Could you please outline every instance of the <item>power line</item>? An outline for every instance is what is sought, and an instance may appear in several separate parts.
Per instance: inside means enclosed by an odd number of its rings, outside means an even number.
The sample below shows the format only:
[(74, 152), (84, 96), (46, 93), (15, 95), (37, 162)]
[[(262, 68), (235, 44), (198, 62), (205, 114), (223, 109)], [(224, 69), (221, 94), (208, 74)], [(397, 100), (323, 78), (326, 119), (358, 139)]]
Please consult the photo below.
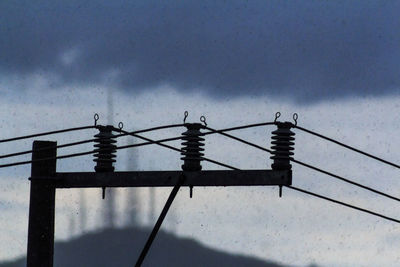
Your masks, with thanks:
[[(225, 132), (230, 131), (242, 129), (257, 127), (262, 126), (273, 125), (276, 123), (274, 122), (265, 122), (261, 123), (251, 124), (240, 126), (239, 126), (228, 128), (217, 130), (213, 130), (213, 132), (203, 133), (203, 135), (206, 135), (214, 133), (221, 133), (221, 134)], [(207, 129), (211, 130), (211, 128), (205, 127)]]
[[(359, 207), (343, 202), (330, 198), (299, 188), (292, 186), (290, 186), (286, 185), (285, 187), (307, 194), (326, 200), (345, 206), (351, 208), (367, 213), (372, 215), (377, 216), (382, 218), (393, 222), (400, 223), (400, 220), (390, 217)], [(230, 167), (235, 170), (241, 170), (239, 169), (234, 167)]]
[[(251, 124), (216, 130), (206, 126), (202, 127), (210, 131), (208, 132), (200, 134), (203, 136), (218, 133), (246, 144), (263, 150), (271, 153), (271, 150), (264, 148), (252, 143), (234, 136), (225, 133), (226, 131), (230, 131), (242, 129), (262, 126), (271, 125), (275, 124), (275, 122), (265, 122), (263, 123)], [(154, 141), (150, 139), (137, 135), (137, 133), (145, 132), (142, 130), (138, 131), (130, 132), (120, 129), (114, 128), (115, 131), (123, 132), (123, 135), (130, 135), (141, 139), (146, 140), (150, 143), (156, 144), (179, 152), (183, 152), (181, 150), (171, 146), (163, 144), (161, 142), (173, 141), (182, 139), (182, 137), (177, 137), (165, 139)], [(213, 163), (217, 165), (233, 169), (233, 170), (238, 169), (234, 167), (214, 160), (209, 159), (205, 157), (202, 157), (203, 160)], [(173, 125), (156, 127), (148, 129), (148, 130), (157, 129), (161, 129), (165, 128), (174, 127), (184, 126), (186, 124), (177, 124)], [(119, 148), (125, 149), (124, 148), (134, 147), (136, 145), (127, 145)]]
[[(145, 140), (148, 142), (137, 144), (129, 145), (118, 147), (116, 148), (119, 149), (123, 149), (127, 148), (136, 147), (140, 145), (144, 145), (155, 144), (178, 152), (182, 152), (182, 150), (162, 143), (162, 142), (166, 142), (170, 141), (179, 140), (183, 138), (182, 136), (164, 139), (159, 140), (155, 141), (151, 139), (135, 134), (129, 134), (140, 139)], [(201, 157), (202, 160), (210, 162), (223, 167), (234, 169), (236, 169), (236, 168), (226, 164), (210, 159), (205, 157)]]
[(389, 165), (400, 169), (400, 165), (393, 163), (381, 158), (368, 153), (355, 148), (333, 139), (320, 134), (310, 130), (295, 125), (294, 127), (298, 129), (313, 135), (329, 141), (346, 148), (376, 160)]
[[(112, 137), (115, 138), (126, 136), (133, 136), (143, 140), (147, 140), (149, 142), (138, 144), (129, 145), (121, 146), (117, 147), (117, 149), (123, 149), (135, 147), (148, 144), (157, 144), (162, 142), (166, 142), (180, 140), (182, 139), (182, 136), (174, 137), (170, 138), (162, 139), (156, 141), (149, 139), (145, 139), (142, 137), (137, 136), (138, 133), (142, 133), (157, 130), (169, 128), (182, 127), (186, 124), (169, 124), (171, 125), (166, 125), (149, 128), (130, 132), (122, 129), (113, 127), (115, 131), (123, 133), (116, 135)], [(218, 133), (240, 141), (246, 143), (246, 141), (242, 139), (233, 136), (223, 132), (237, 130), (247, 128), (262, 126), (269, 125), (273, 125), (275, 122), (265, 122), (263, 123), (251, 124), (240, 126), (217, 130), (204, 126), (205, 129), (209, 130), (209, 132), (201, 133), (201, 137), (202, 136)], [(262, 148), (254, 144), (248, 142), (247, 144), (260, 148)], [(271, 151), (265, 148), (265, 150), (269, 152)]]
[[(340, 176), (321, 169), (311, 165), (292, 158), (290, 158), (291, 161), (303, 166), (320, 172), (353, 185), (357, 186), (366, 190), (368, 190), (382, 196), (398, 201), (400, 201), (400, 198), (395, 197), (367, 186), (360, 184)], [(228, 137), (243, 143), (261, 150), (267, 152), (271, 153), (271, 150), (265, 148), (237, 137), (227, 134), (223, 133), (219, 133), (221, 134)], [(209, 130), (217, 133), (218, 131), (208, 127), (205, 127)]]
[(350, 184), (357, 186), (375, 193), (388, 198), (398, 201), (400, 201), (400, 199), (391, 195), (385, 193), (374, 189), (370, 187), (360, 184), (340, 176), (321, 169), (316, 167), (294, 159), (291, 159), (291, 161), (308, 168), (312, 169), (330, 176), (343, 181)]
[(162, 142), (166, 142), (180, 140), (182, 139), (182, 136), (177, 136), (179, 137), (174, 137), (170, 138), (162, 139), (154, 141), (153, 140), (149, 139), (147, 139), (152, 141), (149, 141), (142, 143), (133, 144), (121, 146), (116, 147), (117, 150), (123, 149), (136, 147), (146, 145), (152, 144), (156, 144), (157, 142), (161, 143)]
[[(362, 208), (346, 203), (333, 199), (327, 197), (311, 192), (292, 186), (285, 186), (287, 187), (294, 190), (300, 191), (300, 192), (315, 196), (316, 197), (326, 200), (355, 209), (372, 215), (380, 217), (384, 219), (392, 221), (398, 223), (400, 223), (400, 220), (377, 213), (366, 209)], [(230, 167), (231, 169), (235, 170), (239, 170), (241, 169), (231, 166)]]
[(33, 160), (16, 162), (12, 163), (4, 164), (0, 165), (0, 168), (3, 168), (15, 166), (29, 164), (36, 162), (53, 160), (57, 159), (61, 159), (74, 157), (87, 155), (95, 153), (99, 151), (100, 150), (92, 150), (94, 151), (89, 151), (76, 153), (58, 156), (56, 157), (46, 158)]
[[(121, 129), (114, 128), (115, 131), (121, 132), (125, 135), (130, 135), (148, 141), (144, 143), (135, 144), (117, 147), (116, 149), (122, 149), (136, 147), (151, 144), (156, 144), (173, 150), (179, 152), (183, 152), (179, 149), (162, 143), (163, 142), (178, 140), (182, 138), (181, 136), (154, 141), (154, 140), (138, 135), (135, 133), (150, 131), (158, 129), (162, 129), (166, 128), (184, 126), (181, 124), (176, 124), (174, 125), (170, 125), (155, 127), (143, 130), (136, 131), (132, 132), (128, 132)], [(348, 183), (370, 191), (385, 197), (398, 201), (400, 201), (400, 199), (391, 195), (385, 193), (364, 185), (355, 182), (340, 176), (321, 169), (306, 163), (299, 161), (300, 160), (291, 159), (291, 161), (306, 167), (320, 172), (330, 176)], [(203, 127), (211, 132), (203, 133), (204, 135), (208, 134), (217, 133), (245, 144), (267, 152), (271, 153), (271, 150), (265, 148), (255, 144), (229, 134), (224, 133), (224, 131), (241, 128), (245, 126), (234, 127), (226, 129), (218, 130), (205, 126)], [(228, 168), (237, 169), (237, 168), (231, 166), (214, 160), (203, 157), (202, 159), (209, 162)], [(58, 158), (63, 158), (77, 156), (81, 156), (94, 153), (99, 150), (90, 151), (57, 157)], [(18, 165), (23, 164), (27, 164), (32, 161), (25, 161), (27, 162), (16, 163), (12, 164), (0, 165), (0, 168), (5, 167)], [(273, 123), (259, 123), (261, 124), (246, 125), (249, 127), (255, 127), (254, 125), (260, 126), (263, 125), (268, 125)]]
[[(172, 125), (167, 125), (149, 128), (132, 132), (128, 132), (124, 130), (113, 127), (115, 131), (123, 133), (113, 137), (116, 137), (130, 135), (148, 141), (144, 143), (135, 144), (116, 147), (117, 150), (152, 144), (156, 144), (181, 153), (183, 150), (161, 143), (165, 142), (183, 139), (181, 136), (177, 137), (162, 139), (156, 141), (136, 134), (161, 129), (184, 126), (184, 124), (170, 124)], [(245, 140), (223, 132), (251, 127), (254, 127), (274, 124), (274, 122), (268, 122), (266, 123), (260, 123), (241, 126), (218, 130), (205, 126), (203, 127), (211, 132), (202, 133), (202, 135), (217, 133), (261, 150), (271, 153), (271, 150), (265, 148)], [(355, 182), (306, 163), (291, 158), (292, 161), (303, 166), (320, 172), (348, 183), (370, 191), (397, 201), (400, 201), (400, 199), (369, 187)], [(49, 134), (82, 129), (93, 128), (97, 126), (87, 126), (81, 127), (73, 128), (27, 136), (23, 136), (10, 139), (4, 139), (7, 141), (15, 140)], [(95, 150), (59, 156), (55, 158), (38, 160), (41, 161), (55, 159), (60, 159), (81, 156), (95, 153), (101, 151), (98, 149)], [(95, 141), (97, 139), (91, 139), (55, 146), (58, 148), (66, 147)], [(238, 169), (234, 167), (202, 156), (203, 160), (228, 168), (235, 170)], [(35, 162), (31, 160), (29, 161), (24, 161), (0, 165), (0, 168), (8, 167), (32, 163)], [(28, 151), (18, 152), (4, 155), (0, 155), (0, 158), (4, 158), (14, 156), (31, 153), (34, 151), (30, 150)], [(302, 130), (309, 131), (298, 126), (295, 126)], [(50, 148), (46, 148), (42, 150), (52, 149)]]
[(185, 125), (183, 124), (169, 124), (171, 125), (166, 125), (149, 128), (140, 130), (135, 130), (137, 131), (130, 132), (117, 128), (114, 127), (114, 130), (120, 132), (124, 132), (121, 134), (116, 135), (113, 137), (121, 137), (130, 135), (135, 134), (141, 133), (158, 130), (163, 129), (179, 127), (183, 127)]
[[(237, 130), (241, 129), (250, 128), (275, 124), (275, 122), (262, 122), (264, 123), (251, 124), (239, 126), (228, 128), (217, 130), (212, 129), (207, 127), (202, 127), (204, 128), (213, 131), (203, 133), (200, 135), (204, 136), (216, 133), (219, 133), (224, 135), (228, 135), (229, 134), (224, 134), (224, 132)], [(171, 128), (179, 127), (183, 127), (186, 125), (184, 124), (173, 124), (169, 125), (165, 125), (141, 130), (133, 131), (131, 132), (120, 129), (114, 127), (114, 130), (120, 132), (124, 132), (121, 134), (116, 135), (113, 137), (121, 137), (131, 135), (131, 136), (135, 134), (147, 132), (157, 130)], [(173, 141), (172, 138), (171, 141)], [(173, 139), (176, 140), (178, 139)]]
[(29, 154), (38, 151), (42, 151), (51, 150), (55, 148), (61, 148), (68, 147), (81, 144), (88, 143), (95, 141), (97, 139), (88, 139), (90, 140), (86, 140), (75, 142), (64, 144), (52, 147), (47, 147), (43, 149), (30, 150), (19, 152), (1, 155), (0, 154), (0, 159), (5, 158), (23, 155), (25, 154)]
[[(101, 151), (102, 149), (94, 149), (94, 150), (64, 155), (59, 156), (50, 158), (48, 158), (33, 160), (23, 161), (5, 164), (0, 165), (0, 168), (2, 168), (21, 165), (28, 164), (35, 162), (51, 160), (57, 159), (61, 159), (80, 156), (88, 155), (96, 153)], [(149, 141), (147, 142), (128, 145), (117, 147), (114, 148), (117, 150), (147, 145), (154, 144), (158, 142), (162, 142), (181, 139), (181, 137), (175, 137), (173, 138), (162, 139), (160, 140), (154, 141), (150, 139), (148, 139)], [(56, 146), (56, 148), (57, 148), (75, 145), (94, 141), (95, 139), (89, 139), (91, 140), (87, 140)], [(47, 147), (43, 149), (36, 150), (34, 151), (43, 151), (47, 150), (54, 149), (54, 147)], [(13, 154), (24, 153), (31, 153), (35, 150), (30, 150), (30, 151), (19, 152)], [(2, 155), (5, 156), (7, 155)]]
[[(56, 148), (61, 148), (88, 143), (96, 141), (98, 139), (89, 139), (87, 140), (86, 140), (70, 143), (59, 145), (54, 147), (50, 147), (42, 149), (34, 150), (30, 150), (19, 152), (1, 155), (0, 154), (0, 159), (5, 158), (16, 156), (18, 156), (31, 153), (38, 151), (43, 151), (50, 150)], [(117, 150), (136, 147), (150, 144), (154, 144), (154, 142), (146, 142), (144, 143), (135, 144), (120, 146), (116, 147)], [(158, 140), (156, 141), (161, 142), (166, 142), (170, 141), (179, 140), (183, 138), (180, 136), (178, 137), (169, 138)], [(97, 152), (100, 150), (95, 150), (91, 152), (93, 153)]]
[(400, 220), (390, 217), (359, 207), (346, 203), (324, 196), (311, 192), (292, 186), (285, 186), (287, 187), (294, 190), (307, 194), (326, 200), (334, 203), (338, 204), (354, 209), (385, 219), (393, 222), (400, 223)]
[[(355, 182), (335, 174), (326, 171), (316, 167), (300, 161), (293, 159), (290, 160), (301, 165), (312, 169), (328, 175), (341, 180), (348, 183), (370, 191), (375, 193), (392, 199), (398, 201), (400, 201), (400, 199), (380, 191), (376, 190), (372, 188)], [(230, 128), (221, 130), (216, 130), (212, 128), (205, 126), (204, 128), (210, 131), (211, 132), (205, 133), (202, 134), (205, 135), (213, 133), (218, 133), (222, 135), (235, 140), (256, 148), (267, 152), (271, 153), (271, 150), (265, 148), (255, 144), (229, 134), (224, 133), (224, 131), (226, 131), (234, 129), (242, 128), (241, 126), (239, 127)], [(261, 123), (263, 124), (259, 124), (247, 125), (250, 127), (254, 127), (254, 125), (260, 126), (261, 125), (265, 125), (274, 124), (272, 123)], [(170, 140), (176, 140), (180, 138), (178, 138), (171, 138)], [(169, 141), (167, 138), (166, 141)], [(227, 167), (226, 165), (223, 166)], [(164, 140), (159, 140), (162, 141)]]
[[(127, 134), (138, 138), (147, 141), (147, 142), (140, 143), (115, 147), (116, 150), (137, 147), (147, 145), (156, 144), (161, 146), (178, 152), (182, 152), (182, 150), (162, 143), (163, 142), (178, 140), (182, 139), (182, 136), (175, 137), (157, 140), (153, 140), (142, 136), (124, 131), (120, 129), (115, 129), (115, 131), (125, 132)], [(34, 162), (51, 160), (68, 158), (93, 154), (102, 150), (100, 149), (96, 149), (88, 151), (58, 156), (57, 157), (34, 160), (23, 161), (5, 164), (0, 165), (0, 168), (3, 168), (15, 166), (29, 164)], [(210, 162), (223, 167), (236, 169), (234, 167), (202, 156), (202, 160)], [(89, 139), (91, 140), (86, 140), (57, 146), (57, 148), (62, 147), (70, 146), (83, 143), (91, 142), (97, 139)], [(34, 150), (29, 150), (31, 151), (27, 151), (15, 153), (12, 154), (25, 153), (30, 153)], [(39, 150), (47, 150), (55, 147), (46, 148)]]
[[(175, 147), (164, 144), (159, 141), (155, 141), (151, 139), (141, 136), (136, 134), (130, 133), (121, 129), (114, 128), (115, 131), (119, 131), (133, 136), (138, 138), (149, 142), (150, 143), (156, 144), (163, 147), (179, 152), (184, 152), (180, 149), (176, 148)], [(210, 162), (215, 164), (221, 166), (229, 168), (236, 169), (236, 168), (226, 164), (213, 160), (210, 159), (205, 157), (201, 157), (202, 160)]]
[(247, 141), (245, 140), (229, 134), (227, 134), (223, 132), (225, 130), (216, 130), (212, 128), (206, 126), (205, 128), (211, 132), (207, 133), (207, 134), (212, 133), (218, 133), (222, 135), (240, 142), (245, 144), (262, 150), (271, 153), (272, 151), (270, 150), (255, 144)]
[[(210, 132), (202, 133), (202, 135), (208, 135), (212, 134), (217, 133), (233, 138), (237, 138), (223, 132), (237, 130), (247, 128), (269, 125), (275, 124), (272, 122), (267, 122), (263, 123), (252, 124), (234, 127), (224, 129), (216, 130), (206, 127), (206, 129), (211, 130)], [(18, 140), (20, 139), (36, 137), (50, 134), (59, 133), (66, 131), (78, 130), (83, 129), (93, 128), (97, 128), (99, 126), (87, 126), (83, 127), (79, 127), (56, 131), (42, 133), (1, 140), (0, 142), (4, 142)], [(141, 133), (157, 130), (170, 128), (181, 127), (186, 124), (169, 124), (171, 125), (166, 125), (149, 128), (120, 134), (113, 136), (115, 138)], [(8, 154), (0, 155), (0, 159), (28, 154), (33, 152), (33, 150), (28, 150), (24, 151), (18, 152)], [(65, 147), (82, 144), (94, 141), (97, 139), (89, 139), (91, 140), (82, 141), (56, 146), (56, 148), (60, 148)], [(158, 142), (165, 142), (179, 140), (183, 137), (177, 137), (171, 138), (158, 140)], [(128, 145), (124, 146), (118, 147), (118, 149), (123, 149), (137, 146), (135, 145)], [(40, 151), (44, 150), (53, 149), (52, 147), (50, 148), (41, 149)], [(123, 129), (118, 129), (119, 131)]]
[[(183, 126), (183, 124), (172, 124), (170, 125), (166, 125), (144, 129), (132, 132), (133, 134), (147, 132), (156, 130)], [(73, 129), (79, 129), (77, 128), (73, 128), (69, 129), (38, 134), (13, 138), (10, 139), (0, 140), (0, 142), (5, 141), (3, 142), (17, 140), (26, 138), (30, 138), (49, 134), (53, 133), (57, 133), (63, 131), (67, 131)], [(5, 158), (23, 155), (33, 153), (33, 150), (27, 150), (25, 151), (17, 152), (8, 154), (0, 155), (0, 159)], [(91, 140), (80, 141), (56, 146), (55, 148), (61, 148), (76, 145), (92, 142), (96, 140), (97, 139), (89, 139)], [(162, 142), (177, 140), (181, 139), (181, 137), (176, 138), (167, 139), (163, 140), (159, 140)], [(129, 135), (129, 134), (124, 133), (124, 134), (115, 135), (114, 138), (116, 138)], [(50, 148), (46, 148), (38, 150), (36, 151), (43, 151), (47, 150), (54, 149), (54, 147), (48, 147)], [(120, 147), (120, 149), (122, 149), (130, 147), (131, 146), (128, 146), (124, 147)], [(98, 126), (87, 126), (90, 128), (95, 128)]]
[[(182, 136), (169, 138), (157, 140), (156, 141), (142, 136), (136, 135), (138, 134), (129, 133), (129, 135), (131, 135), (140, 139), (144, 140), (148, 141), (147, 142), (122, 146), (116, 147), (117, 150), (122, 149), (131, 148), (145, 145), (156, 144), (161, 146), (178, 152), (182, 152), (182, 150), (165, 144), (162, 144), (162, 142), (166, 142), (171, 141), (180, 140), (183, 138)], [(237, 169), (231, 166), (211, 159), (204, 157), (200, 157), (205, 161), (207, 161), (223, 167), (225, 167), (235, 169)]]
[(59, 130), (46, 132), (29, 135), (16, 137), (7, 139), (4, 139), (0, 140), (0, 143), (8, 142), (13, 141), (25, 139), (30, 138), (47, 135), (62, 133), (67, 132), (80, 130), (97, 128), (98, 127), (93, 125), (91, 126), (86, 126), (80, 127), (70, 128)]

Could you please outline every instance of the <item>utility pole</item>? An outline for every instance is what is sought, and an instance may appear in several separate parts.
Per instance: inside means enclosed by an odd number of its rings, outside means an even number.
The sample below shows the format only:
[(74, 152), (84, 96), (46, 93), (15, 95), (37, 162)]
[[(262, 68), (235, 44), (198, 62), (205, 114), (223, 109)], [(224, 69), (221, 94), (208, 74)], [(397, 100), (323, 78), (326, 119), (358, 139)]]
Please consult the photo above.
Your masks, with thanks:
[(42, 141), (34, 141), (33, 146), (31, 173), (30, 184), (31, 184), (30, 193), (29, 221), (28, 228), (27, 267), (53, 267), (54, 237), (55, 205), (55, 197), (56, 187), (54, 178), (56, 174), (56, 142)]
[[(92, 188), (129, 187), (174, 187), (138, 259), (136, 266), (141, 265), (155, 238), (180, 187), (189, 187), (191, 197), (193, 187), (260, 186), (290, 186), (292, 182), (292, 173), (289, 156), (293, 155), (294, 133), (290, 131), (292, 124), (276, 122), (278, 129), (272, 133), (272, 155), (273, 163), (270, 170), (240, 170), (233, 167), (204, 157), (204, 134), (200, 131), (207, 127), (197, 123), (185, 123), (186, 131), (182, 133), (182, 148), (178, 149), (144, 137), (148, 141), (180, 152), (183, 163), (181, 170), (171, 171), (135, 171), (115, 172), (113, 164), (117, 149), (115, 135), (111, 132), (118, 130), (112, 126), (106, 126), (96, 125), (99, 132), (95, 137), (95, 147), (99, 148), (94, 155), (96, 164), (94, 168), (95, 172), (56, 172), (56, 142), (38, 141), (33, 142), (30, 205), (29, 216), (28, 239), (27, 267), (53, 267), (55, 203), (55, 195), (56, 189), (67, 188)], [(200, 162), (204, 160), (232, 169), (230, 170), (203, 170)]]

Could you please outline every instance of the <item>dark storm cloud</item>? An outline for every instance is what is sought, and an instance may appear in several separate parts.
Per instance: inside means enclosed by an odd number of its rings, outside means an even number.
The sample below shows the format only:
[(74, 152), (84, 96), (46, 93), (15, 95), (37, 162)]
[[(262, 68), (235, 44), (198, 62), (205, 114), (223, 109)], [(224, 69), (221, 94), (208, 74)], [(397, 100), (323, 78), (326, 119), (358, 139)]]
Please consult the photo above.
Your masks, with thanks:
[(400, 1), (313, 1), (0, 1), (0, 70), (2, 74), (27, 75), (31, 74), (52, 75), (62, 84), (71, 85), (79, 83), (94, 85), (103, 82), (125, 90), (138, 91), (164, 84), (169, 84), (183, 91), (188, 91), (200, 89), (214, 97), (253, 95), (289, 96), (292, 100), (304, 102), (348, 96), (398, 94), (400, 90)]

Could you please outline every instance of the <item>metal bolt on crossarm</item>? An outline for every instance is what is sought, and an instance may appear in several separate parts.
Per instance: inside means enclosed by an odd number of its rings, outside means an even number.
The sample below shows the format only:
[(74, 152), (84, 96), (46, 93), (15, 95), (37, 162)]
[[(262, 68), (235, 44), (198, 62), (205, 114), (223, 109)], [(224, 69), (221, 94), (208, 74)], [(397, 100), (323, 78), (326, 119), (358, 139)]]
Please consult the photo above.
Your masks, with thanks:
[[(98, 125), (99, 133), (95, 135), (95, 143), (94, 148), (98, 151), (94, 156), (93, 162), (96, 162), (96, 166), (94, 168), (96, 172), (113, 172), (114, 168), (113, 163), (116, 162), (115, 157), (116, 157), (115, 152), (116, 154), (116, 147), (115, 143), (117, 142), (114, 138), (113, 132), (114, 127), (110, 125), (104, 126)], [(102, 196), (103, 200), (105, 197), (105, 187), (103, 187)]]
[[(201, 162), (202, 158), (204, 155), (203, 150), (204, 152), (204, 138), (200, 137), (202, 134), (200, 130), (205, 126), (199, 123), (185, 123), (185, 126), (188, 130), (181, 134), (183, 135), (182, 139), (183, 139), (182, 145), (182, 149), (181, 155), (184, 157), (180, 158), (185, 162), (182, 166), (182, 170), (191, 172), (195, 171), (199, 171), (202, 169)], [(193, 186), (190, 186), (190, 198), (192, 198)]]
[[(294, 125), (290, 122), (276, 122), (277, 130), (273, 131), (271, 139), (272, 139), (271, 144), (272, 156), (269, 158), (273, 160), (273, 162), (271, 166), (272, 170), (291, 170), (292, 166), (290, 163), (291, 158), (294, 154), (293, 149), (294, 151), (294, 142), (295, 138), (294, 137), (295, 133), (290, 130)], [(282, 197), (282, 185), (279, 188), (279, 196)]]

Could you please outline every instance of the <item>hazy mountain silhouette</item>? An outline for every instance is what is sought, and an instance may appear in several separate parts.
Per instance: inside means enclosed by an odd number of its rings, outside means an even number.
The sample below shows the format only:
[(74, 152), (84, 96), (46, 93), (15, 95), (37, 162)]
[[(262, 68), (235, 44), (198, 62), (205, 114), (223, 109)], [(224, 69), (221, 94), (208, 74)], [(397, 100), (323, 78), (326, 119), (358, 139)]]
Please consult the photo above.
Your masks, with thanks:
[[(128, 229), (110, 229), (95, 233), (89, 233), (77, 238), (68, 241), (58, 242), (55, 243), (55, 249), (54, 266), (58, 267), (71, 266), (77, 267), (128, 266), (134, 266), (138, 256), (151, 230), (143, 228), (130, 228)], [(233, 254), (209, 248), (192, 239), (176, 237), (175, 235), (160, 231), (152, 246), (145, 260), (143, 266), (189, 266), (193, 267), (200, 266), (238, 266), (271, 267), (284, 267), (282, 265), (247, 256)], [(24, 257), (14, 261), (0, 263), (0, 267), (21, 267), (26, 266), (26, 259)]]

